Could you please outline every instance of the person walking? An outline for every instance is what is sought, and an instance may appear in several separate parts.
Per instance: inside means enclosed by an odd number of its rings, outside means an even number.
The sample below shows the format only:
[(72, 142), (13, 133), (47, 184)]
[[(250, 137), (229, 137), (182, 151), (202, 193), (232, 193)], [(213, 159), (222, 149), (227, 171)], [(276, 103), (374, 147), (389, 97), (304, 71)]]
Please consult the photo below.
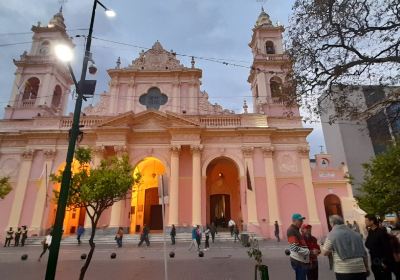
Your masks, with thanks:
[(172, 224), (171, 232), (170, 233), (172, 245), (175, 245), (176, 229), (174, 224)]
[(77, 231), (77, 235), (78, 245), (82, 244), (81, 243), (81, 240), (80, 239), (84, 232), (84, 227), (81, 225), (79, 225)]
[(28, 235), (28, 231), (26, 226), (22, 226), (21, 236), (22, 234), (21, 243), (21, 247), (24, 247), (26, 239), (27, 239)]
[(15, 233), (15, 240), (14, 247), (18, 247), (19, 245), (19, 243), (21, 235), (22, 232), (20, 227), (18, 227), (16, 232)]
[(233, 237), (234, 229), (235, 225), (236, 225), (233, 219), (230, 219), (228, 223), (228, 226), (230, 230), (231, 236), (232, 237)]
[(148, 247), (149, 245), (150, 247), (149, 234), (149, 229), (146, 224), (143, 227), (143, 228), (138, 246), (139, 247), (141, 246), (144, 241)]
[(367, 253), (364, 247), (361, 235), (355, 232), (346, 225), (345, 226), (343, 218), (337, 215), (333, 215), (328, 218), (332, 229), (327, 236), (323, 246), (322, 247), (322, 255), (328, 256), (332, 254), (335, 275), (337, 280), (366, 280), (369, 275), (369, 271)]
[(124, 236), (123, 228), (121, 227), (120, 226), (116, 234), (115, 238), (117, 245), (118, 248), (121, 248), (122, 246), (123, 234)]
[(365, 217), (365, 221), (366, 225), (369, 229), (365, 244), (369, 251), (371, 260), (371, 269), (373, 273), (376, 280), (392, 280), (392, 272), (396, 274), (396, 279), (399, 279), (400, 275), (396, 271), (396, 263), (395, 261), (392, 246), (391, 248), (390, 236), (384, 228), (379, 227), (379, 222), (376, 216), (372, 214), (367, 214)]
[(212, 222), (210, 227), (210, 231), (212, 240), (212, 244), (213, 242), (214, 244), (215, 236), (217, 233), (217, 229), (214, 222)]
[(321, 252), (320, 247), (317, 240), (313, 235), (312, 237), (312, 226), (307, 224), (303, 224), (301, 228), (302, 235), (304, 240), (307, 245), (307, 246), (310, 251), (310, 264), (309, 268), (307, 272), (307, 280), (318, 280), (318, 256)]
[(279, 230), (279, 226), (278, 221), (275, 221), (274, 226), (274, 234), (277, 240), (277, 242), (280, 242)]
[(287, 237), (289, 245), (290, 257), (291, 266), (295, 272), (295, 280), (306, 280), (307, 272), (309, 265), (309, 260), (310, 252), (305, 241), (300, 233), (300, 229), (304, 221), (305, 217), (298, 213), (294, 213), (292, 216), (292, 223), (287, 230)]
[(39, 263), (41, 261), (41, 257), (44, 255), (51, 245), (52, 240), (52, 236), (51, 234), (53, 233), (49, 232), (46, 236), (42, 242), (43, 248), (42, 252), (39, 257), (38, 259)]
[(6, 237), (4, 245), (5, 248), (6, 246), (9, 247), (11, 242), (11, 241), (13, 238), (14, 231), (13, 230), (11, 226), (8, 231), (6, 233)]
[(350, 229), (353, 229), (353, 227), (351, 223), (350, 223), (347, 219), (346, 224)]
[(236, 242), (236, 240), (240, 241), (239, 236), (239, 229), (238, 225), (235, 225), (234, 232), (234, 242)]
[(202, 233), (199, 225), (197, 225), (196, 232), (196, 241), (198, 249), (199, 252), (200, 250), (202, 236)]
[(196, 242), (197, 236), (197, 227), (198, 226), (194, 225), (191, 232), (192, 236), (192, 240), (190, 244), (189, 250), (190, 252), (192, 248), (197, 246), (197, 240)]
[(209, 250), (209, 241), (211, 230), (209, 225), (207, 223), (205, 233), (205, 251)]

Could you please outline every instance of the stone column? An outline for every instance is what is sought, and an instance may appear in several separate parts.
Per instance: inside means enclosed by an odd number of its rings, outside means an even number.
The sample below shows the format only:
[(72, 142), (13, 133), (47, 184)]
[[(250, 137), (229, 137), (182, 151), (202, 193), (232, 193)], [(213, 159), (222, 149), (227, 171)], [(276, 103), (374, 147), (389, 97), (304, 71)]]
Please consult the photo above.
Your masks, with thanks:
[(259, 225), (258, 220), (258, 219), (255, 190), (255, 186), (253, 174), (253, 154), (254, 148), (252, 147), (242, 147), (242, 151), (244, 156), (245, 164), (245, 171), (244, 169), (245, 182), (247, 182), (247, 170), (249, 171), (249, 175), (251, 183), (252, 190), (248, 189), (247, 185), (246, 184), (246, 189), (247, 203), (246, 201), (248, 214), (247, 217), (247, 222), (248, 224)]
[(298, 146), (298, 152), (300, 156), (302, 172), (305, 191), (306, 197), (307, 208), (309, 217), (308, 217), (308, 223), (313, 224), (320, 224), (317, 211), (316, 202), (313, 185), (312, 180), (312, 176), (310, 164), (309, 159), (309, 148), (307, 144), (302, 146)]
[[(100, 165), (100, 163), (103, 157), (104, 150), (104, 146), (96, 146), (93, 150), (93, 154), (92, 167), (94, 167), (94, 168)], [(91, 227), (91, 222), (90, 218), (86, 212), (85, 218), (84, 227), (86, 229), (92, 228)]]
[(28, 149), (23, 152), (21, 156), (22, 160), (18, 174), (18, 179), (17, 184), (15, 188), (15, 194), (10, 213), (8, 223), (8, 227), (17, 227), (19, 224), (22, 211), (22, 208), (25, 196), (27, 186), (31, 169), (34, 152), (33, 150)]
[(201, 155), (202, 145), (191, 145), (192, 157), (192, 224), (196, 224), (201, 225)]
[[(112, 205), (110, 221), (109, 226), (109, 228), (117, 228), (123, 225), (121, 223), (121, 218), (123, 210), (124, 202), (125, 201), (121, 200), (117, 202), (116, 202)], [(126, 146), (120, 145), (122, 146), (114, 146), (114, 150), (115, 150), (117, 156), (120, 157), (125, 154), (126, 154), (127, 150)]]
[(265, 171), (266, 180), (267, 188), (268, 203), (269, 219), (269, 227), (274, 226), (274, 221), (278, 221), (278, 224), (281, 224), (280, 219), (278, 203), (278, 198), (276, 182), (273, 159), (274, 147), (269, 146), (262, 148), (264, 157)]
[[(49, 185), (48, 184), (49, 176), (51, 172), (53, 165), (56, 152), (55, 150), (44, 150), (43, 152), (45, 160), (42, 168), (43, 172), (39, 178), (40, 182), (37, 193), (33, 212), (33, 216), (31, 224), (29, 228), (32, 233), (41, 234), (41, 229), (43, 221), (43, 215), (46, 207), (48, 196), (48, 189), (45, 187)], [(45, 172), (47, 166), (47, 174)]]
[(180, 145), (172, 145), (171, 148), (171, 169), (170, 182), (169, 205), (169, 219), (168, 223), (171, 227), (171, 224), (178, 225), (179, 219), (179, 159)]

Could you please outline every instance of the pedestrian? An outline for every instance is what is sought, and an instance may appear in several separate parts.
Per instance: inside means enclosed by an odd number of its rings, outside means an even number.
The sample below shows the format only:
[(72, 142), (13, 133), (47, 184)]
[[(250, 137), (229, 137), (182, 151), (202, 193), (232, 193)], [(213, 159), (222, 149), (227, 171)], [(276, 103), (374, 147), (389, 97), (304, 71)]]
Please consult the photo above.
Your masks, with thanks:
[(352, 229), (356, 232), (360, 234), (361, 234), (360, 228), (357, 222), (354, 220), (353, 222)]
[(18, 227), (16, 232), (15, 233), (15, 240), (14, 247), (20, 246), (19, 245), (19, 243), (21, 235), (22, 232), (20, 227)]
[(274, 226), (274, 234), (277, 240), (277, 242), (280, 242), (279, 230), (279, 226), (278, 221), (275, 221)]
[(343, 218), (338, 215), (333, 215), (329, 217), (329, 221), (332, 228), (331, 232), (327, 236), (322, 249), (322, 255), (328, 256), (328, 255), (332, 254), (335, 275), (337, 280), (365, 280), (369, 275), (367, 252), (365, 250), (361, 236), (344, 224)]
[(44, 255), (51, 245), (52, 240), (52, 236), (51, 234), (53, 233), (49, 232), (46, 236), (42, 242), (43, 250), (38, 259), (39, 263), (41, 261), (41, 257)]
[(232, 237), (233, 237), (234, 229), (235, 225), (236, 225), (233, 219), (230, 219), (228, 223), (228, 226), (230, 230), (231, 236)]
[(198, 226), (194, 225), (191, 232), (192, 234), (192, 240), (190, 244), (189, 250), (190, 252), (192, 248), (197, 246), (197, 240), (196, 242), (197, 236), (197, 227)]
[(305, 218), (300, 213), (296, 213), (292, 215), (292, 223), (289, 227), (287, 231), (287, 235), (289, 246), (290, 255), (290, 259), (291, 265), (295, 273), (296, 280), (306, 280), (307, 272), (309, 265), (309, 260), (310, 252), (305, 241), (300, 233), (300, 229), (302, 225)]
[(139, 247), (141, 246), (144, 241), (148, 247), (149, 245), (150, 247), (149, 236), (149, 229), (146, 224), (143, 227), (143, 228), (138, 246)]
[(365, 244), (369, 251), (371, 260), (371, 269), (373, 273), (376, 280), (392, 280), (392, 272), (397, 274), (396, 276), (398, 280), (400, 276), (396, 271), (396, 263), (394, 258), (394, 254), (393, 250), (391, 246), (390, 236), (387, 232), (384, 227), (379, 227), (379, 222), (376, 216), (372, 214), (367, 214), (365, 217), (365, 222), (367, 227), (369, 227), (368, 234), (366, 239)]
[(347, 219), (346, 224), (350, 229), (353, 229), (352, 223), (351, 225), (350, 223)]
[(77, 235), (78, 245), (82, 244), (81, 243), (81, 240), (80, 239), (84, 232), (84, 227), (81, 225), (79, 225), (77, 231)]
[(235, 225), (234, 232), (234, 242), (236, 242), (236, 240), (240, 241), (239, 236), (239, 229), (238, 225)]
[(318, 280), (318, 256), (321, 252), (320, 247), (317, 240), (313, 235), (312, 237), (312, 226), (307, 224), (303, 224), (301, 228), (303, 238), (305, 241), (309, 250), (310, 250), (310, 265), (307, 272), (307, 280)]
[(13, 238), (14, 231), (13, 230), (11, 226), (8, 231), (6, 233), (6, 237), (4, 245), (5, 248), (6, 246), (9, 247), (11, 242), (11, 241)]
[(205, 233), (205, 251), (209, 250), (209, 241), (211, 230), (209, 225), (207, 223)]
[(197, 225), (196, 232), (196, 242), (198, 249), (199, 252), (200, 250), (202, 236), (202, 233), (199, 225)]
[(115, 238), (117, 245), (118, 248), (121, 248), (122, 246), (123, 234), (124, 236), (123, 228), (121, 227), (120, 226), (116, 234)]
[(172, 244), (173, 245), (175, 245), (176, 229), (174, 224), (172, 224), (171, 232), (170, 233)]
[(210, 228), (211, 236), (212, 240), (212, 244), (213, 242), (214, 244), (215, 236), (217, 233), (217, 229), (214, 222), (212, 222)]
[(25, 242), (28, 236), (28, 231), (26, 226), (24, 226), (26, 225), (22, 226), (22, 231), (21, 246), (22, 248), (25, 244)]
[(395, 263), (394, 266), (393, 272), (396, 276), (397, 277), (396, 280), (400, 280), (400, 276), (399, 278), (400, 272), (400, 243), (398, 235), (392, 234), (390, 236), (390, 241), (391, 247), (393, 251), (393, 255)]

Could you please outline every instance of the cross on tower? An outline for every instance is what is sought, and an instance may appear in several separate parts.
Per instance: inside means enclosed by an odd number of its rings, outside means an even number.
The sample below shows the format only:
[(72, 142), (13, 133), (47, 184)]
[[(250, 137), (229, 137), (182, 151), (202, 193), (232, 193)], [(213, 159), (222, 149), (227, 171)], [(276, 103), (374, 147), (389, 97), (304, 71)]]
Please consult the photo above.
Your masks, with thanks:
[(58, 0), (58, 1), (60, 5), (60, 12), (62, 12), (63, 6), (68, 0)]

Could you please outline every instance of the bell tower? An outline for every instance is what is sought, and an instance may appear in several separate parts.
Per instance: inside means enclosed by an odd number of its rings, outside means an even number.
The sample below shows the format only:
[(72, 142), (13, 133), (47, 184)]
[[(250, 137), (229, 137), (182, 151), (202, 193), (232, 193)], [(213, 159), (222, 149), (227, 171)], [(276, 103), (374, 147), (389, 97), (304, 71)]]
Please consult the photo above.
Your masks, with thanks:
[(62, 9), (58, 13), (54, 15), (47, 26), (43, 26), (39, 23), (31, 28), (33, 35), (31, 48), (29, 52), (24, 52), (18, 60), (13, 60), (16, 68), (14, 83), (9, 102), (5, 109), (5, 119), (28, 119), (40, 116), (61, 116), (65, 114), (67, 103), (67, 99), (71, 86), (73, 82), (70, 76), (68, 69), (65, 65), (58, 61), (54, 53), (54, 46), (60, 43), (74, 46), (66, 31)]
[[(248, 81), (251, 85), (253, 101), (253, 112), (275, 117), (282, 117), (286, 114), (288, 110), (283, 102), (283, 87), (290, 65), (290, 60), (288, 55), (284, 53), (283, 44), (283, 38), (284, 26), (277, 24), (273, 24), (269, 16), (262, 7), (261, 12), (252, 31), (253, 31), (251, 42), (249, 43), (253, 56), (253, 62)], [(298, 107), (289, 109), (295, 115), (299, 115)]]

